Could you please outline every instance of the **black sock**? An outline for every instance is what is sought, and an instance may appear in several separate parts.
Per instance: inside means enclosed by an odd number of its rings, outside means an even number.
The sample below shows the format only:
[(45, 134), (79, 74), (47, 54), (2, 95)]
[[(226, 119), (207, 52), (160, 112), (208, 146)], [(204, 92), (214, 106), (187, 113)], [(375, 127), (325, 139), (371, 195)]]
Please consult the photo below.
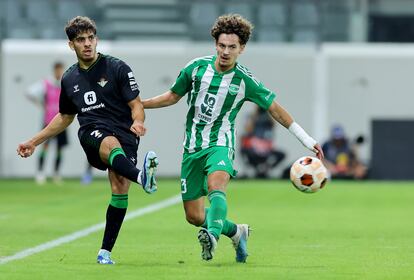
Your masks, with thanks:
[(43, 170), (44, 165), (45, 157), (46, 152), (44, 151), (42, 151), (39, 157), (38, 162), (38, 171), (42, 172)]
[(114, 148), (111, 152), (109, 158), (109, 162), (111, 167), (115, 172), (124, 177), (130, 180), (130, 181), (137, 182), (140, 170), (136, 168), (136, 167), (132, 162), (127, 159), (125, 154), (122, 148)]
[(62, 154), (61, 149), (57, 149), (56, 156), (55, 160), (54, 171), (56, 175), (59, 173), (61, 162), (61, 158)]
[(117, 208), (111, 205), (109, 205), (107, 210), (106, 217), (106, 223), (102, 246), (101, 248), (106, 250), (111, 251), (114, 246), (116, 240), (122, 224), (124, 218), (127, 210), (126, 208)]

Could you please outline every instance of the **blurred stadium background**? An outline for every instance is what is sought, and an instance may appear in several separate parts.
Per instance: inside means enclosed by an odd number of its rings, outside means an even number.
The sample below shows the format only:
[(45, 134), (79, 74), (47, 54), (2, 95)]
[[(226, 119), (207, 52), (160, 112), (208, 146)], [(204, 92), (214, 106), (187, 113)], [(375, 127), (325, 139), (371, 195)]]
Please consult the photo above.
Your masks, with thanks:
[[(412, 168), (414, 133), (413, 105), (414, 101), (412, 71), (414, 64), (414, 20), (414, 0), (229, 0), (225, 1), (193, 0), (93, 0), (86, 1), (66, 0), (0, 0), (0, 160), (0, 176), (5, 178), (32, 177), (35, 171), (36, 156), (26, 160), (18, 158), (15, 151), (17, 144), (40, 129), (41, 112), (22, 95), (26, 87), (37, 80), (49, 75), (54, 61), (61, 60), (69, 66), (76, 61), (75, 55), (68, 48), (63, 28), (67, 20), (77, 15), (88, 15), (97, 22), (100, 41), (97, 50), (119, 57), (131, 65), (140, 84), (143, 99), (158, 94), (168, 88), (186, 62), (194, 57), (214, 53), (214, 46), (208, 31), (216, 17), (224, 13), (240, 13), (254, 23), (255, 31), (246, 51), (240, 58), (265, 85), (277, 92), (279, 101), (294, 115), (298, 122), (320, 141), (326, 140), (332, 124), (341, 123), (351, 138), (363, 134), (367, 140), (361, 150), (361, 158), (372, 167), (372, 179), (414, 179)], [(141, 141), (139, 156), (149, 149), (157, 150), (161, 163), (159, 171), (161, 176), (175, 177), (179, 175), (185, 101), (177, 106), (147, 112), (148, 134)], [(62, 174), (67, 177), (79, 177), (87, 165), (77, 139), (77, 124), (70, 126), (70, 146), (65, 150)], [(287, 152), (287, 161), (271, 174), (275, 177), (295, 159), (308, 152), (285, 129), (277, 129), (276, 141), (279, 148)], [(252, 108), (246, 105), (237, 123), (238, 131), (242, 132), (244, 120)], [(242, 173), (245, 167), (238, 157), (237, 165)]]
[[(413, 185), (414, 101), (414, 0), (114, 0), (0, 0), (0, 199), (0, 279), (102, 279), (103, 271), (108, 279), (195, 279), (241, 279), (413, 279), (414, 191)], [(287, 180), (236, 180), (229, 185), (229, 218), (250, 224), (254, 230), (249, 243), (249, 258), (246, 265), (235, 265), (232, 245), (226, 240), (221, 241), (214, 262), (201, 262), (196, 241), (197, 228), (186, 223), (178, 196), (181, 151), (186, 105), (184, 101), (169, 108), (147, 111), (147, 135), (140, 141), (139, 158), (149, 149), (156, 150), (160, 158), (159, 173), (161, 177), (157, 194), (149, 197), (133, 187), (129, 193), (129, 213), (175, 197), (177, 204), (125, 223), (114, 251), (115, 267), (101, 267), (94, 263), (102, 234), (102, 228), (64, 245), (59, 241), (103, 222), (110, 191), (107, 180), (96, 180), (86, 188), (78, 181), (87, 166), (77, 138), (77, 121), (69, 128), (70, 144), (64, 152), (62, 174), (66, 179), (61, 187), (50, 182), (38, 188), (32, 179), (36, 171), (37, 153), (27, 160), (16, 156), (16, 145), (38, 131), (41, 125), (41, 112), (23, 96), (28, 85), (50, 75), (55, 60), (63, 61), (67, 68), (77, 60), (68, 47), (63, 29), (68, 19), (78, 15), (88, 15), (98, 23), (99, 51), (124, 59), (133, 69), (141, 88), (141, 97), (146, 98), (163, 92), (172, 84), (180, 70), (191, 58), (216, 52), (209, 31), (215, 18), (224, 13), (240, 13), (253, 22), (256, 30), (240, 60), (268, 87), (276, 91), (278, 100), (293, 114), (298, 122), (320, 141), (327, 140), (332, 124), (342, 124), (351, 139), (363, 134), (366, 140), (360, 151), (361, 159), (372, 167), (371, 178), (392, 180), (343, 181), (334, 179), (321, 193), (313, 195), (298, 193)], [(294, 159), (309, 153), (288, 131), (278, 128), (275, 139), (277, 146), (287, 153), (287, 160), (270, 175), (277, 177)], [(237, 127), (240, 134), (253, 105), (247, 104), (238, 119)], [(236, 164), (241, 173), (248, 171), (238, 154)], [(51, 174), (53, 157), (49, 155), (47, 169)], [(57, 241), (59, 246), (43, 251)]]

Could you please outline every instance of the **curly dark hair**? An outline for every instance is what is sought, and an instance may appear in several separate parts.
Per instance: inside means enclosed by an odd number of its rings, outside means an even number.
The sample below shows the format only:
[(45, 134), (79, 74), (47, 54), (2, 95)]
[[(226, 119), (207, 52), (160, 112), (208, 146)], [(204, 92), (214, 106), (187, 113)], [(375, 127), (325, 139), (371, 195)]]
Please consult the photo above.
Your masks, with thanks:
[(96, 25), (94, 21), (88, 17), (84, 16), (78, 16), (68, 21), (67, 25), (65, 27), (65, 31), (68, 38), (71, 42), (75, 37), (81, 33), (88, 31), (92, 31), (96, 36), (97, 28), (96, 30)]
[(248, 41), (254, 27), (252, 23), (238, 14), (226, 14), (218, 17), (211, 29), (211, 36), (217, 41), (221, 33), (228, 34), (234, 34), (238, 35), (240, 44), (245, 45)]

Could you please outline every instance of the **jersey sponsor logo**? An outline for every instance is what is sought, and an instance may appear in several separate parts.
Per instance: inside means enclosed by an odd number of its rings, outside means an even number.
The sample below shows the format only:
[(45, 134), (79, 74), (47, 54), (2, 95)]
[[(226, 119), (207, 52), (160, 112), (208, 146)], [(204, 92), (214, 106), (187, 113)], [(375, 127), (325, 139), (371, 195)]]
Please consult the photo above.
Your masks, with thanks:
[(223, 220), (219, 219), (215, 220), (213, 220), (213, 223), (217, 223), (221, 225), (222, 227), (223, 225)]
[(187, 192), (186, 179), (181, 179), (181, 193), (185, 193)]
[(89, 91), (84, 94), (84, 100), (87, 105), (91, 105), (96, 103), (97, 99), (96, 94), (94, 91)]
[(81, 108), (81, 112), (83, 113), (89, 111), (101, 108), (105, 108), (105, 104), (103, 103), (102, 103), (95, 105), (91, 106), (84, 108), (86, 107)]
[(100, 138), (101, 138), (103, 134), (98, 130), (93, 130), (95, 131), (92, 131), (90, 135), (94, 137), (99, 139)]
[(136, 163), (136, 159), (134, 157), (130, 157), (130, 160), (135, 164)]
[(216, 165), (225, 166), (226, 166), (226, 163), (222, 160)]
[(101, 78), (99, 82), (97, 82), (98, 84), (99, 85), (103, 88), (108, 82), (108, 81), (104, 79), (106, 78)]
[(133, 72), (130, 72), (128, 73), (129, 83), (132, 91), (138, 90), (139, 88), (137, 83), (136, 82)]
[(216, 103), (216, 96), (210, 94), (206, 94), (204, 98), (203, 103), (200, 105), (201, 113), (198, 114), (198, 117), (202, 120), (207, 122), (211, 122), (213, 114), (214, 107)]
[(75, 93), (81, 91), (79, 89), (79, 85), (75, 85), (74, 87), (74, 91), (73, 92)]
[(237, 92), (238, 94), (240, 88), (239, 86), (234, 84), (230, 84), (229, 87), (229, 88), (228, 92), (232, 95), (237, 95)]
[(103, 103), (98, 104), (94, 105), (92, 104), (95, 104), (97, 100), (96, 93), (93, 91), (89, 91), (84, 94), (84, 100), (87, 105), (92, 105), (94, 106), (85, 107), (81, 108), (81, 112), (85, 112), (101, 108), (105, 108), (105, 104)]

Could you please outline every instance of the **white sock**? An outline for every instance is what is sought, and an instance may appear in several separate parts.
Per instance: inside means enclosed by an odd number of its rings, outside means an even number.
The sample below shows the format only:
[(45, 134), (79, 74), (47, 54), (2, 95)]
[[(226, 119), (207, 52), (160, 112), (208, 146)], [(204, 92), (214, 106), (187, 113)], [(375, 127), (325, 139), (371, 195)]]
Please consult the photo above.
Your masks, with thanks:
[(143, 170), (141, 170), (138, 175), (137, 181), (141, 186), (142, 184), (141, 177), (142, 171)]

